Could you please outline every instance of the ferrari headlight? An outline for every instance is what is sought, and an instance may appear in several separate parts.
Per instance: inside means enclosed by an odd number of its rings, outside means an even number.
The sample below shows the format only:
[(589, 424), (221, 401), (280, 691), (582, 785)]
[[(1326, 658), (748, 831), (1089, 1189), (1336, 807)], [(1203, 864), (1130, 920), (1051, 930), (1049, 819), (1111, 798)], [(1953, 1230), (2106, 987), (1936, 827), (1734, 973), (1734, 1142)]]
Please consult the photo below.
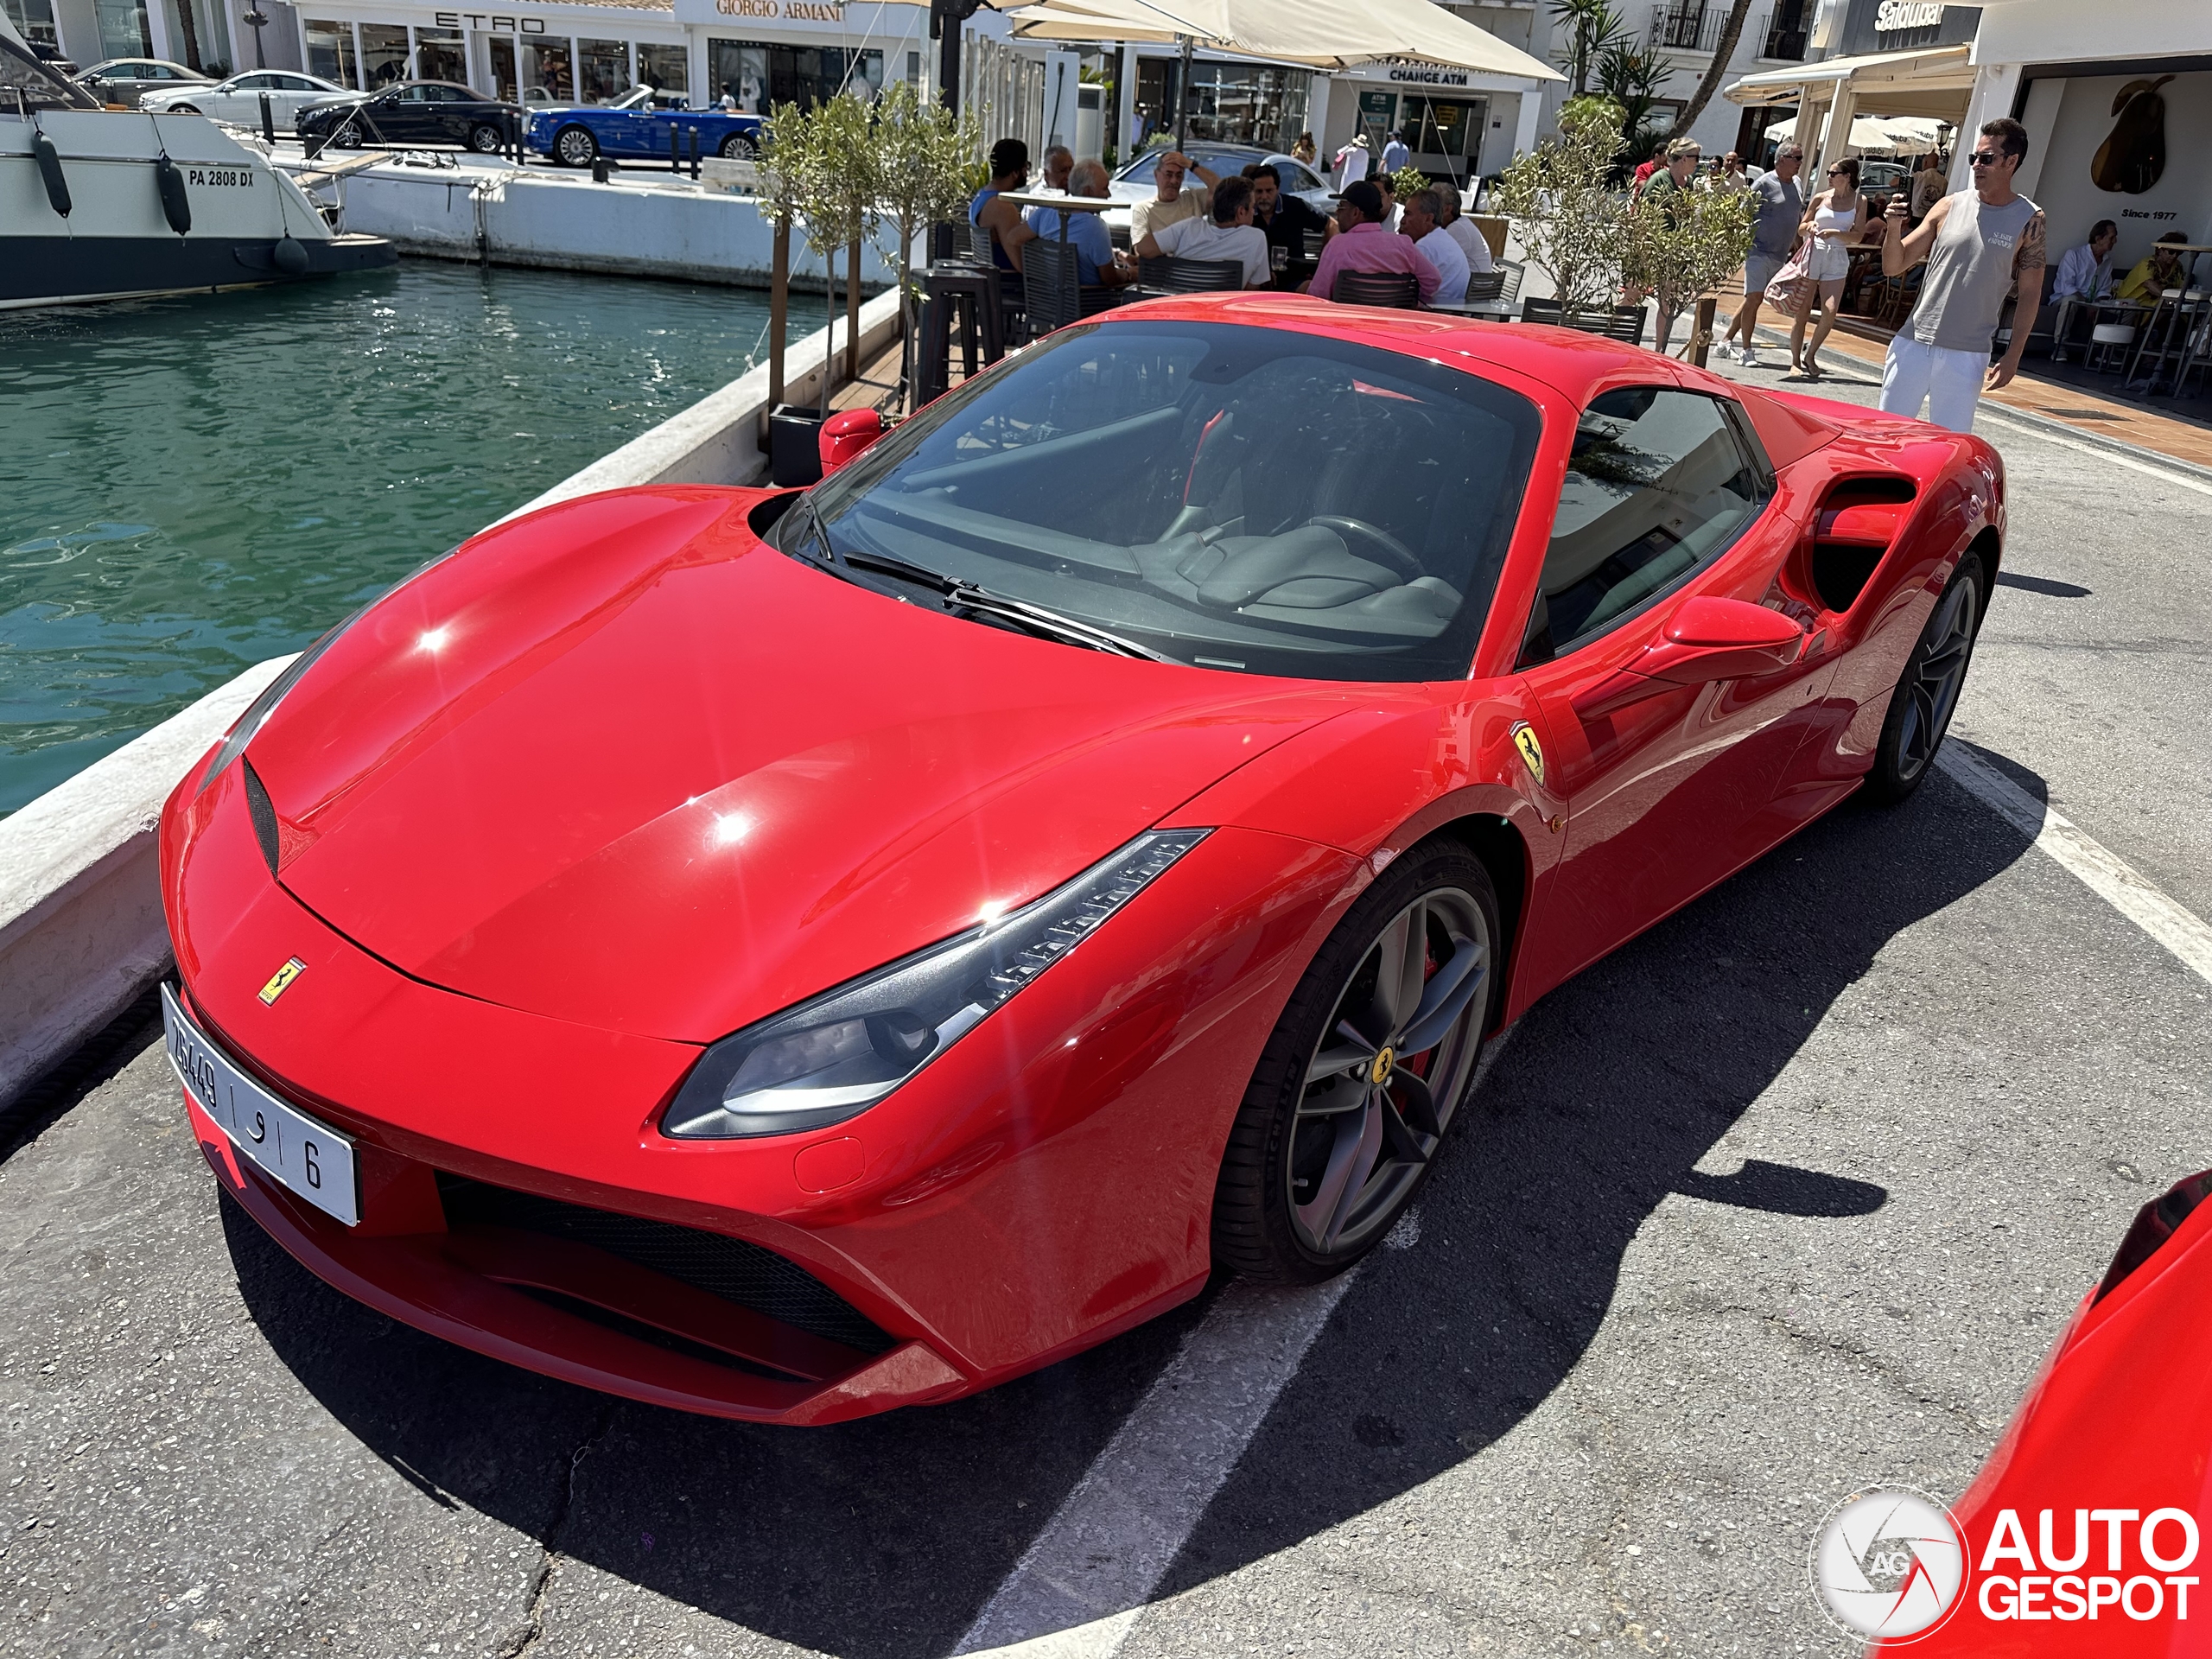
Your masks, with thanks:
[(732, 1138), (788, 1133), (817, 1128), (854, 1116), (887, 1096), (1081, 941), (1205, 836), (1205, 829), (1144, 834), (1052, 893), (1024, 907), (809, 1001), (714, 1044), (696, 1065), (662, 1119), (664, 1134), (684, 1138)]

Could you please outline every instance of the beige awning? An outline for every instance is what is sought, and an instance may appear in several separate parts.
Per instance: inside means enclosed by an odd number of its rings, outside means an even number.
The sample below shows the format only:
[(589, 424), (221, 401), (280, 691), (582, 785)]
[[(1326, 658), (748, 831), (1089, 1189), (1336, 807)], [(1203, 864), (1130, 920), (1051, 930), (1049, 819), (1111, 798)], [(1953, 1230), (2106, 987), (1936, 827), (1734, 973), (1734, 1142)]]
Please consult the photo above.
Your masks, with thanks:
[(1968, 61), (1969, 48), (1964, 44), (1831, 59), (1746, 75), (1723, 89), (1726, 99), (1742, 105), (1786, 104), (1803, 100), (1808, 92), (1813, 102), (1830, 102), (1835, 87), (1849, 82), (1861, 103), (1876, 103), (1897, 114), (1942, 113), (1941, 110), (1924, 111), (1909, 107), (1915, 98), (1940, 94), (1946, 104), (1956, 102), (1953, 94), (1971, 90), (1975, 71)]
[(1028, 40), (1172, 41), (1187, 38), (1198, 46), (1324, 70), (1339, 70), (1383, 59), (1404, 59), (1522, 82), (1563, 81), (1560, 72), (1428, 0), (1041, 0), (1040, 3), (1007, 7), (1017, 36)]
[[(1936, 149), (1940, 139), (1939, 122), (1918, 117), (1854, 117), (1851, 127), (1848, 148), (1864, 154), (1886, 156), (1903, 151), (1916, 153)], [(1764, 137), (1780, 143), (1799, 137), (1797, 118), (1790, 116), (1765, 127)]]

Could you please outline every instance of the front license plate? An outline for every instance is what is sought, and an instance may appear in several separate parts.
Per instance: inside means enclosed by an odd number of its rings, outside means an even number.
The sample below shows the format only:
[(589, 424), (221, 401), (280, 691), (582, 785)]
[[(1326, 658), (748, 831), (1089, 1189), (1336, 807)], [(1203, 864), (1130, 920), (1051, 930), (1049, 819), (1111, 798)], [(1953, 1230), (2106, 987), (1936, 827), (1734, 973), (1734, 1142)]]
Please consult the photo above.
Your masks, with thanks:
[(167, 983), (161, 988), (166, 1048), (187, 1091), (245, 1157), (289, 1190), (351, 1227), (360, 1220), (354, 1152), (351, 1139), (291, 1107), (242, 1071), (183, 1013)]

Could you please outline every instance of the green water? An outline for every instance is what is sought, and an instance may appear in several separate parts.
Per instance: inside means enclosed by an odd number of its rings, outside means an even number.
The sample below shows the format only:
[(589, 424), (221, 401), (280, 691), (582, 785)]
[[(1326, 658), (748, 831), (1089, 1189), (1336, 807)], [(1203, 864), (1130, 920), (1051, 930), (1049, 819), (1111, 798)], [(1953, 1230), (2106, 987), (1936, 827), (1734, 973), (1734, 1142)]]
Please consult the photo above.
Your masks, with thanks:
[(252, 663), (296, 648), (419, 563), (741, 373), (762, 353), (767, 296), (748, 290), (405, 262), (394, 272), (233, 294), (0, 316), (0, 813), (15, 809)]

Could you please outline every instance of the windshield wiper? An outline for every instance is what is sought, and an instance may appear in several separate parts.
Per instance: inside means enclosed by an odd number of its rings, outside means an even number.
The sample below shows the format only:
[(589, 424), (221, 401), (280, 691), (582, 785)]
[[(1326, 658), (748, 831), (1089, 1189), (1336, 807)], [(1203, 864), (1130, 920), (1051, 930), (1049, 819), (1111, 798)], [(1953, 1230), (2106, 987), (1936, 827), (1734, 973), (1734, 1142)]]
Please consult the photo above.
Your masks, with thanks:
[(1004, 620), (1039, 636), (1091, 649), (1164, 663), (1174, 659), (1103, 628), (1032, 603), (997, 593), (963, 579), (951, 577), (894, 556), (853, 550), (839, 556), (846, 565), (891, 575), (931, 589), (944, 597), (947, 610), (963, 610)]

